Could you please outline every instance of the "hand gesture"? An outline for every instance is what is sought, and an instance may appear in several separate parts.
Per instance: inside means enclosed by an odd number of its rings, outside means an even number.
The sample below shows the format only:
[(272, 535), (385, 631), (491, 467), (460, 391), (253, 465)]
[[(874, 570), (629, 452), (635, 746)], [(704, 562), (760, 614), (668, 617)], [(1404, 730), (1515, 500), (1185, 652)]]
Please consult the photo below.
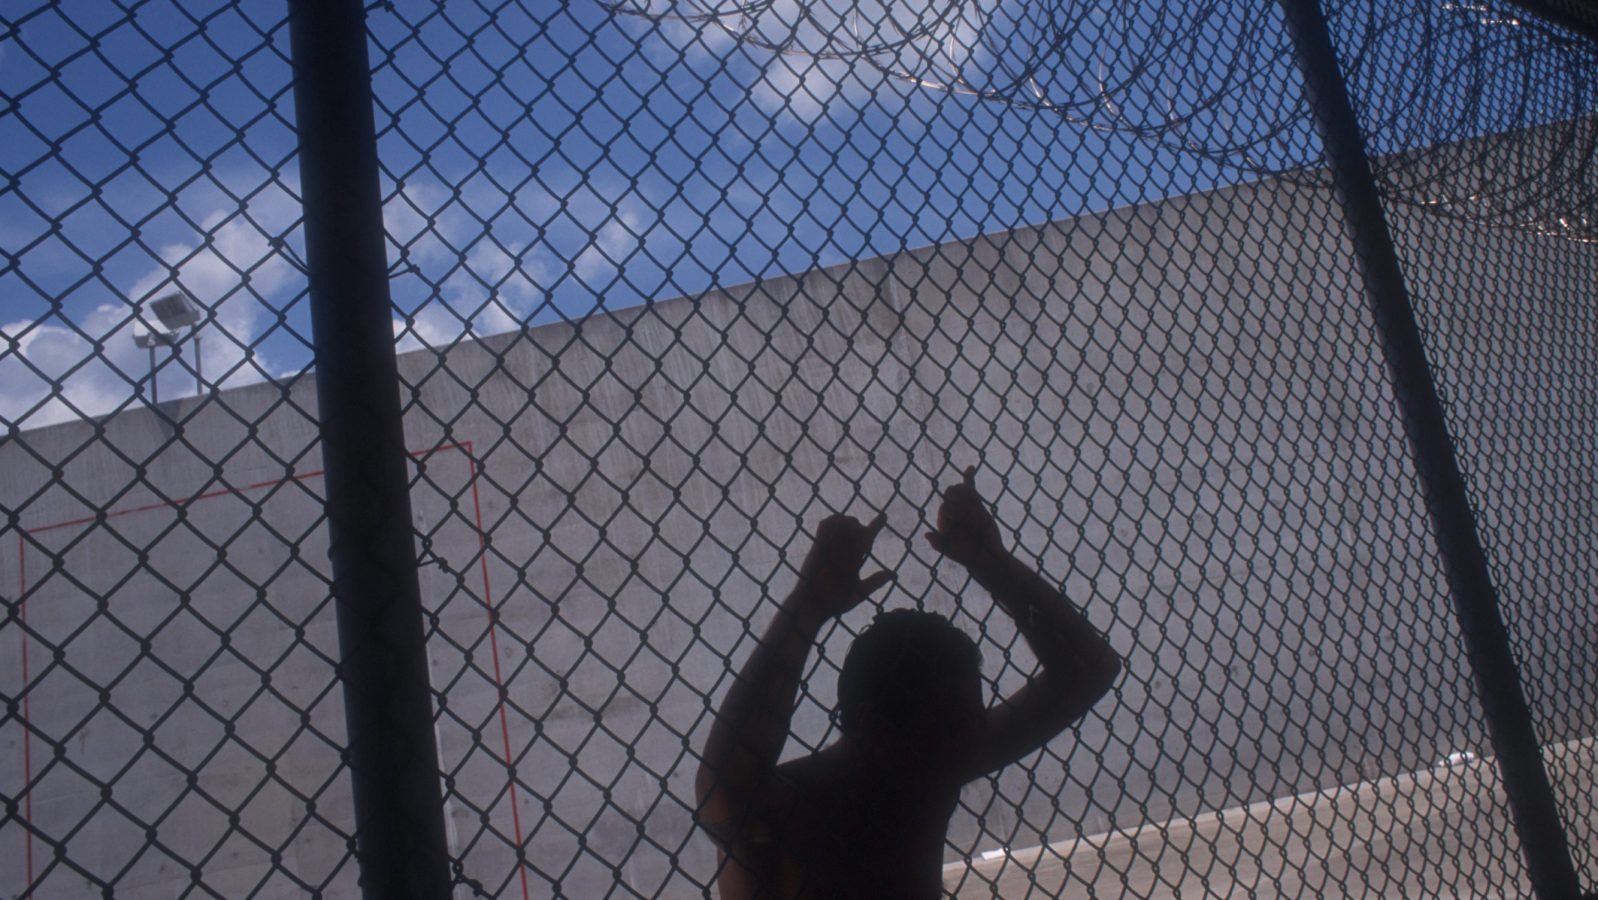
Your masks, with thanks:
[(936, 520), (936, 530), (926, 533), (926, 540), (934, 550), (974, 571), (1000, 562), (1007, 553), (997, 524), (977, 491), (974, 483), (976, 467), (971, 466), (964, 470), (962, 482), (949, 487), (944, 491)]
[(880, 514), (867, 525), (850, 516), (839, 514), (824, 519), (818, 526), (816, 540), (800, 568), (800, 588), (807, 598), (807, 609), (822, 617), (840, 616), (864, 601), (866, 597), (895, 578), (892, 572), (880, 571), (862, 580), (860, 572), (875, 539), (886, 523), (886, 514)]

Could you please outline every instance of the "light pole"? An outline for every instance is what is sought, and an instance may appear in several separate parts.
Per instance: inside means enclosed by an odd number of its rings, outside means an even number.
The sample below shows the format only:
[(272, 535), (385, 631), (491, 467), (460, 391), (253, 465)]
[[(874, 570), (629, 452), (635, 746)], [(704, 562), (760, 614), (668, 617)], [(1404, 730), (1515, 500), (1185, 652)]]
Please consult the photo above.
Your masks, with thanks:
[(175, 292), (150, 302), (149, 308), (155, 315), (163, 330), (135, 331), (134, 340), (136, 345), (149, 351), (151, 402), (153, 406), (159, 403), (156, 355), (156, 346), (173, 347), (173, 355), (181, 361), (181, 344), (185, 337), (180, 330), (188, 327), (195, 344), (196, 395), (203, 391), (203, 361), (198, 326), (203, 317), (200, 309), (183, 293)]

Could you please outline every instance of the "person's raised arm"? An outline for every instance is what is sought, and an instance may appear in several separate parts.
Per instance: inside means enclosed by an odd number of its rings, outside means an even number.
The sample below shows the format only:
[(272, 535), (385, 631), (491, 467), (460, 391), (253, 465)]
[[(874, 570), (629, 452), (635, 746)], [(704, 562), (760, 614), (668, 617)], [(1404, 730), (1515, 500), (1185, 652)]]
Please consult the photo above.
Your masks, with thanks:
[(883, 571), (862, 579), (859, 572), (886, 520), (881, 514), (867, 526), (846, 515), (833, 515), (819, 525), (816, 540), (800, 568), (798, 584), (784, 602), (727, 693), (706, 742), (696, 780), (698, 823), (722, 844), (736, 838), (738, 830), (756, 825), (750, 817), (760, 815), (783, 746), (787, 738), (805, 661), (822, 627), (831, 619), (849, 611), (895, 576)]
[(1035, 750), (1083, 716), (1109, 690), (1122, 668), (1122, 660), (1079, 610), (1050, 583), (1006, 549), (997, 524), (975, 488), (975, 467), (966, 469), (962, 482), (945, 490), (934, 530), (925, 535), (930, 545), (941, 554), (962, 565), (1012, 619), (1038, 659), (1040, 670), (1026, 685), (988, 710), (968, 775), (972, 777), (999, 769)]

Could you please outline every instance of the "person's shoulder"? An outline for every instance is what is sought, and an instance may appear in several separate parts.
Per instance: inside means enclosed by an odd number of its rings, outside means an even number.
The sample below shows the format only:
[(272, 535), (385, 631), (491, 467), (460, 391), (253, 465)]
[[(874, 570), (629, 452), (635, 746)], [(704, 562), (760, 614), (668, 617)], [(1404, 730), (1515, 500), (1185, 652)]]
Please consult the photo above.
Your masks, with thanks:
[(775, 768), (773, 777), (765, 782), (759, 801), (751, 805), (748, 817), (739, 823), (740, 827), (728, 830), (720, 836), (725, 845), (754, 851), (757, 868), (772, 861), (763, 855), (769, 852), (785, 852), (791, 830), (805, 822), (809, 799), (824, 791), (829, 782), (827, 761), (818, 752), (784, 762)]
[(817, 752), (794, 758), (778, 765), (775, 770), (779, 783), (792, 788), (801, 789), (826, 780), (828, 772), (831, 767), (821, 752)]
[(772, 793), (774, 798), (780, 798), (781, 807), (791, 815), (825, 815), (826, 811), (849, 805), (851, 799), (862, 787), (856, 768), (835, 745), (785, 762), (777, 766)]

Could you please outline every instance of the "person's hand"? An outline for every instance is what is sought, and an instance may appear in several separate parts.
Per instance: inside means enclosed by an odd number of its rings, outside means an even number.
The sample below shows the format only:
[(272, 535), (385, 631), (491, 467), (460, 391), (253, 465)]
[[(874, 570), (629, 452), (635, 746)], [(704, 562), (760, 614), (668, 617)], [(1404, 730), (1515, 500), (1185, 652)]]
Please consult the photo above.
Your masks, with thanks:
[(824, 519), (818, 526), (816, 540), (800, 568), (800, 589), (805, 599), (805, 611), (822, 619), (843, 615), (865, 600), (869, 595), (894, 579), (896, 575), (887, 571), (880, 571), (862, 579), (861, 569), (871, 550), (873, 542), (886, 523), (886, 514), (880, 514), (869, 524), (862, 524), (852, 516), (837, 514)]
[(963, 472), (963, 481), (947, 488), (943, 493), (936, 521), (936, 530), (925, 533), (926, 539), (934, 550), (975, 572), (1000, 563), (1007, 554), (998, 526), (975, 487), (976, 466), (970, 466)]

